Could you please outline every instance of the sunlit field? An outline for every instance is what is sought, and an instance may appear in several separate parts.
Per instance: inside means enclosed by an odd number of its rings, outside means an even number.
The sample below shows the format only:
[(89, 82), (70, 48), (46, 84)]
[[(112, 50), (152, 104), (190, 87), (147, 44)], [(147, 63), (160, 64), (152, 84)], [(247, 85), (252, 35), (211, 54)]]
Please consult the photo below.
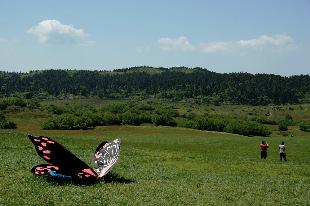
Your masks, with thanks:
[[(32, 121), (34, 130), (28, 125), (16, 130), (0, 130), (1, 150), (0, 185), (0, 205), (233, 205), (310, 205), (310, 149), (310, 136), (278, 137), (248, 137), (230, 134), (195, 130), (182, 128), (143, 126), (115, 126), (97, 127), (91, 130), (62, 131), (58, 130), (40, 130)], [(61, 182), (35, 176), (29, 171), (33, 166), (40, 163), (44, 163), (44, 160), (37, 156), (33, 146), (27, 137), (27, 133), (49, 136), (63, 145), (81, 159), (91, 165), (95, 148), (101, 141), (120, 138), (122, 143), (120, 160), (105, 179), (92, 185), (81, 185), (71, 182)], [(267, 160), (260, 160), (258, 144), (263, 140), (267, 141), (270, 146)], [(278, 152), (278, 146), (281, 141), (286, 141), (288, 162), (280, 162)]]

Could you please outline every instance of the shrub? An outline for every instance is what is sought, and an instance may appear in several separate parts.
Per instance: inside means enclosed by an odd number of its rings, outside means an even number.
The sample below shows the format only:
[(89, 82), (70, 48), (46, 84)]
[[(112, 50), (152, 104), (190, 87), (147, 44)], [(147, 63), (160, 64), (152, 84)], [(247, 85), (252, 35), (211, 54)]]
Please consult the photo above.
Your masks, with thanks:
[(19, 97), (8, 97), (4, 99), (5, 103), (9, 106), (13, 106), (26, 107), (27, 105), (26, 101), (23, 99)]
[(234, 120), (235, 121), (230, 121), (226, 126), (224, 130), (225, 132), (243, 135), (248, 136), (268, 136), (271, 134), (270, 130), (266, 127), (264, 125), (253, 122), (242, 121)]
[(183, 118), (179, 118), (177, 121), (177, 126), (179, 127), (190, 128), (194, 128), (194, 121), (189, 119)]
[(108, 112), (110, 112), (114, 114), (117, 114), (125, 112), (127, 109), (127, 104), (123, 103), (115, 102), (117, 103), (112, 103), (103, 108), (103, 111)]
[(0, 104), (0, 110), (5, 110), (7, 108), (7, 104), (5, 102), (1, 101)]
[(35, 100), (30, 99), (28, 100), (27, 101), (27, 107), (30, 109), (35, 109), (40, 108), (40, 103), (39, 102)]
[(53, 114), (57, 114), (58, 115), (63, 114), (64, 111), (62, 107), (57, 106), (53, 104), (51, 104), (47, 106), (47, 111)]
[(122, 114), (121, 117), (122, 124), (135, 125), (139, 125), (143, 123), (152, 123), (152, 119), (150, 115), (146, 113), (139, 113), (141, 114), (130, 112), (129, 111)]
[(153, 106), (149, 104), (141, 104), (137, 105), (137, 107), (139, 110), (148, 111), (153, 111), (155, 109), (154, 106)]
[(258, 118), (253, 118), (253, 120), (259, 123), (263, 124), (276, 125), (277, 123), (275, 120), (264, 117), (256, 117)]
[(171, 107), (166, 107), (160, 106), (156, 108), (155, 109), (155, 113), (159, 115), (163, 115), (171, 117), (177, 117), (178, 115), (178, 114), (177, 110)]
[(63, 115), (55, 116), (48, 119), (48, 121), (43, 124), (43, 129), (58, 129), (69, 130), (84, 129), (88, 129), (88, 128), (93, 126), (92, 121), (92, 120), (87, 117), (83, 116), (79, 117), (71, 114), (65, 114)]
[(121, 120), (119, 116), (119, 115), (109, 112), (102, 112), (98, 114), (98, 121), (97, 125), (119, 125), (121, 124)]
[(4, 110), (9, 106), (14, 108), (15, 107), (27, 107), (31, 109), (35, 109), (40, 107), (40, 105), (38, 101), (30, 99), (27, 99), (27, 100), (20, 97), (5, 97), (7, 98), (2, 98), (0, 101), (0, 110)]
[(142, 123), (152, 123), (152, 115), (147, 113), (142, 113), (139, 115), (139, 119), (140, 118)]
[(301, 131), (310, 132), (310, 122), (306, 122), (304, 121), (302, 122), (301, 122), (299, 126)]
[(15, 129), (17, 128), (16, 123), (9, 121), (7, 121), (5, 117), (1, 112), (0, 115), (0, 129)]
[(204, 130), (213, 131), (217, 131), (222, 132), (224, 130), (226, 123), (224, 120), (213, 118), (200, 117), (200, 118), (195, 119), (192, 126), (193, 126), (194, 129)]
[(279, 120), (278, 129), (281, 131), (287, 131), (288, 129), (288, 127), (289, 123), (285, 120), (281, 120), (280, 122)]
[(159, 125), (166, 126), (176, 126), (176, 122), (171, 116), (167, 115), (158, 115), (156, 114), (152, 116), (152, 121), (154, 125), (159, 126)]
[(57, 120), (53, 118), (49, 118), (48, 121), (44, 122), (42, 126), (42, 128), (48, 130), (55, 129), (59, 129), (59, 123), (57, 123)]
[(16, 123), (9, 121), (7, 121), (6, 128), (9, 129), (16, 129), (17, 127)]
[(9, 121), (0, 121), (0, 129), (16, 129), (17, 127), (16, 123)]
[(121, 123), (124, 125), (140, 125), (142, 123), (137, 114), (135, 114), (131, 112), (126, 112), (122, 114), (121, 117)]
[(287, 114), (285, 115), (285, 119), (284, 119), (287, 123), (288, 126), (293, 124), (293, 119), (291, 115)]

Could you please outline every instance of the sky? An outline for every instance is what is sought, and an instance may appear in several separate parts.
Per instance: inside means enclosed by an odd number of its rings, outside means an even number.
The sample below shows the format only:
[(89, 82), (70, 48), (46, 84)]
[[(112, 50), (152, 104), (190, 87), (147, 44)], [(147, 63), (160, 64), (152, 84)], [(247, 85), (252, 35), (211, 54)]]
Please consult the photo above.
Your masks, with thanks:
[(25, 1), (11, 0), (0, 0), (0, 71), (27, 72), (31, 70), (52, 69), (69, 69), (110, 70), (135, 66), (172, 67), (178, 66), (195, 67), (201, 67), (219, 73), (239, 72), (280, 74), (286, 76), (305, 74), (310, 74), (310, 0), (205, 0), (116, 0), (112, 1), (104, 0), (29, 0)]

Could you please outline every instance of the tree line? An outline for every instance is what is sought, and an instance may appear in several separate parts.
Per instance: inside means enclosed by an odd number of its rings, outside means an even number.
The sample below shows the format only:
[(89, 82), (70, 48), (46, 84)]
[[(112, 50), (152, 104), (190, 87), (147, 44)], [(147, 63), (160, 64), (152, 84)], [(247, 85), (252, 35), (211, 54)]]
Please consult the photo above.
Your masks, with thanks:
[(6, 97), (16, 93), (23, 93), (27, 99), (38, 96), (54, 96), (65, 95), (98, 96), (102, 98), (126, 98), (132, 96), (143, 96), (154, 95), (160, 98), (176, 99), (178, 100), (186, 98), (198, 98), (207, 103), (209, 102), (258, 105), (275, 104), (298, 103), (310, 94), (310, 75), (299, 75), (287, 77), (273, 74), (226, 73), (223, 74), (214, 72), (201, 68), (188, 68), (184, 67), (166, 68), (157, 68), (144, 66), (108, 71), (70, 70), (41, 70), (31, 71), (27, 73), (7, 72), (0, 72), (0, 93), (1, 97)]

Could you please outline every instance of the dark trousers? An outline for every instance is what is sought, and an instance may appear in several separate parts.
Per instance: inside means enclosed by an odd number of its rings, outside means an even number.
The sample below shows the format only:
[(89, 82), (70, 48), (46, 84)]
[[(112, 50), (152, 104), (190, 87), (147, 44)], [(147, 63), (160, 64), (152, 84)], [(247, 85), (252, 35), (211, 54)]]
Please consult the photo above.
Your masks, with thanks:
[(261, 159), (266, 159), (267, 157), (267, 151), (261, 151)]
[(280, 153), (280, 158), (281, 162), (283, 158), (286, 162), (287, 161), (286, 158), (286, 154), (284, 153)]

